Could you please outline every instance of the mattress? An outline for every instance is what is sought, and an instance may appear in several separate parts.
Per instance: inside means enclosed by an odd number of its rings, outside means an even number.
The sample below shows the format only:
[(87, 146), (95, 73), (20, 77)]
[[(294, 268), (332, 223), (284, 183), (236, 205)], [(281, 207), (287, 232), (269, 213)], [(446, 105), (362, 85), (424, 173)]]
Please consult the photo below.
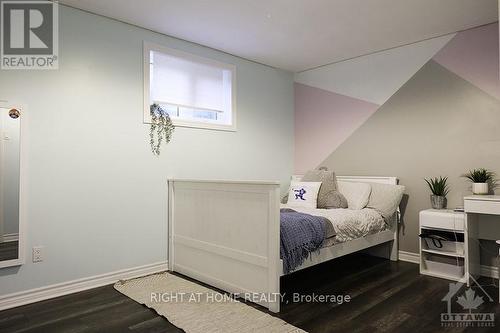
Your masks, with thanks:
[(360, 210), (344, 209), (327, 209), (305, 208), (289, 207), (283, 204), (282, 208), (288, 208), (311, 215), (320, 216), (324, 217), (330, 222), (327, 226), (326, 238), (324, 246), (329, 246), (348, 241), (386, 230), (388, 226), (382, 215), (373, 209), (365, 208)]

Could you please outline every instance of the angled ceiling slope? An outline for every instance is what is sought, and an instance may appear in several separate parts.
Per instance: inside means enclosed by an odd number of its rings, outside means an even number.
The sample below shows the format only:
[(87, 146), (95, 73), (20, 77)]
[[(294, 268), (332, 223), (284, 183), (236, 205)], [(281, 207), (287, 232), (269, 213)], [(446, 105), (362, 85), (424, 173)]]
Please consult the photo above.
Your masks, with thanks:
[(295, 77), (295, 81), (303, 84), (359, 99), (380, 105), (384, 104), (400, 87), (457, 34), (448, 35), (363, 56), (314, 69), (297, 73)]
[(414, 0), (409, 1), (391, 0), (320, 0), (316, 1), (296, 0), (213, 0), (209, 1), (191, 0), (61, 0), (60, 3), (119, 20), (162, 33), (217, 49), (251, 60), (271, 66), (297, 72), (370, 53), (447, 34), (496, 21), (498, 17), (498, 0)]

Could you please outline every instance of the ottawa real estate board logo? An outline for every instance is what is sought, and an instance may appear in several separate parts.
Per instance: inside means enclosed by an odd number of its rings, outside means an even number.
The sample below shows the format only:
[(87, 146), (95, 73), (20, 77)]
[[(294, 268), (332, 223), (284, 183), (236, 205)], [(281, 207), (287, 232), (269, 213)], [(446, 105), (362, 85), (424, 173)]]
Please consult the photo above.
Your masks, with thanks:
[(58, 69), (58, 4), (50, 1), (5, 1), (1, 0), (1, 27), (1, 51), (0, 56), (1, 60), (0, 67), (3, 70), (22, 69)]
[[(495, 327), (495, 313), (484, 311), (486, 305), (491, 304), (495, 301), (474, 278), (470, 276), (471, 285), (468, 287), (461, 281), (449, 284), (449, 292), (443, 297), (442, 301), (447, 303), (447, 312), (441, 314), (441, 327), (447, 327), (464, 328), (473, 327), (478, 328), (491, 327)], [(473, 289), (472, 284), (477, 287)], [(455, 305), (458, 305), (462, 308), (460, 309)]]

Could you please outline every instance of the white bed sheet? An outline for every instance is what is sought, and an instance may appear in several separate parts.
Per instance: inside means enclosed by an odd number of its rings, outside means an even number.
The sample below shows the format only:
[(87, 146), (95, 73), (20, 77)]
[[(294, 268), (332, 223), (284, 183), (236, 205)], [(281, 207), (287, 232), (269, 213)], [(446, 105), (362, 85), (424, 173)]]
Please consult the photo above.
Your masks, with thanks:
[(289, 208), (301, 212), (312, 215), (325, 217), (331, 224), (335, 235), (332, 235), (331, 228), (327, 228), (327, 240), (325, 243), (326, 246), (348, 241), (386, 230), (388, 226), (382, 215), (375, 210), (374, 209), (366, 208), (360, 210), (344, 209), (326, 209), (289, 207), (286, 205), (282, 205), (282, 208)]

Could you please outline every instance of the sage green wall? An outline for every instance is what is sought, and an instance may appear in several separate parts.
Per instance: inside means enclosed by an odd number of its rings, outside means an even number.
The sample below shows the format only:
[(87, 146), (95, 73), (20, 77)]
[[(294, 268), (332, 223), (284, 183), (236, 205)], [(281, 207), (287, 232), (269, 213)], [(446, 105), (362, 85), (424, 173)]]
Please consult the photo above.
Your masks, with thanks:
[[(25, 138), (27, 151), (27, 264), (17, 268), (0, 269), (0, 295), (159, 262), (165, 262), (167, 258), (167, 177), (224, 179), (277, 180), (285, 184), (292, 173), (294, 117), (293, 102), (293, 74), (258, 64), (211, 49), (60, 5), (60, 69), (51, 71), (0, 71), (0, 100), (12, 100), (27, 105), (23, 119), (29, 123)], [(170, 144), (164, 146), (160, 157), (153, 156), (150, 150), (148, 126), (143, 123), (143, 44), (145, 40), (235, 65), (237, 72), (237, 96), (238, 132), (229, 132), (184, 128), (177, 128)], [(44, 246), (44, 262), (30, 263), (31, 246)]]
[[(420, 210), (430, 208), (429, 191), (423, 179), (427, 177), (443, 175), (449, 176), (452, 192), (448, 195), (449, 207), (463, 206), (463, 196), (470, 193), (470, 185), (459, 176), (470, 168), (485, 167), (493, 170), (500, 174), (500, 101), (487, 94), (475, 86), (431, 60), (417, 73), (334, 152), (322, 163), (339, 174), (362, 175), (398, 176), (402, 185), (405, 185), (408, 199), (400, 241), (400, 250), (418, 253), (418, 214)], [(483, 262), (488, 263), (492, 257), (483, 251)]]

